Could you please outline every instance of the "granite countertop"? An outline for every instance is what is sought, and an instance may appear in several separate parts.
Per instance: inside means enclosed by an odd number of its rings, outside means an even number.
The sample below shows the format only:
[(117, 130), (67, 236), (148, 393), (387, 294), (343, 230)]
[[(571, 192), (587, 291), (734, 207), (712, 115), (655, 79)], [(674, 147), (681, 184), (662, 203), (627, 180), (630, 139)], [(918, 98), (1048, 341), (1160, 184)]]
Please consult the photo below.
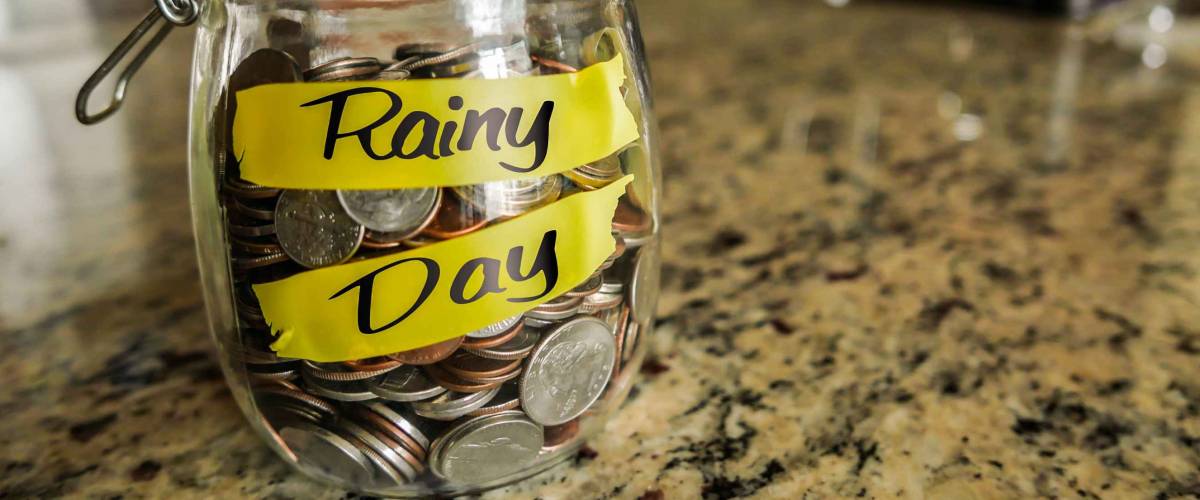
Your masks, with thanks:
[[(1200, 142), (1200, 99), (1194, 51), (1122, 48), (1095, 27), (909, 3), (832, 8), (818, 2), (647, 0), (641, 6), (664, 145), (664, 284), (653, 354), (627, 406), (579, 456), (541, 476), (484, 496), (560, 498), (893, 498), (1166, 498), (1200, 496)], [(279, 497), (344, 496), (296, 476), (250, 433), (221, 379), (207, 333), (195, 266), (185, 181), (189, 35), (175, 34), (139, 75), (122, 116), (97, 128), (74, 126), (68, 111), (74, 89), (135, 18), (103, 11), (40, 16), (30, 6), (17, 14), (33, 19), (0, 38), (0, 96), (9, 126), (0, 141), (4, 170), (0, 192), (0, 497)]]

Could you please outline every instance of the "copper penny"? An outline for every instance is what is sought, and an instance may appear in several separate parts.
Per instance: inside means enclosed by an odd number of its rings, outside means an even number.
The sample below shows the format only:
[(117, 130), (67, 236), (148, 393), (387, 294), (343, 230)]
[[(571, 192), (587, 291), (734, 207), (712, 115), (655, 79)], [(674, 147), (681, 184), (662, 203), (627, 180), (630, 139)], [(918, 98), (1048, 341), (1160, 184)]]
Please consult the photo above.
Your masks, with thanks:
[(437, 239), (449, 239), (467, 234), (483, 227), (487, 222), (486, 217), (480, 212), (472, 208), (451, 190), (447, 189), (443, 191), (441, 204), (432, 222), (423, 230), (422, 234)]
[(373, 371), (384, 370), (389, 371), (402, 365), (400, 361), (384, 356), (379, 356), (371, 358), (358, 360), (352, 360), (344, 361), (343, 364), (349, 368), (356, 371)]
[(416, 349), (392, 354), (388, 356), (402, 363), (412, 365), (429, 365), (445, 359), (454, 353), (463, 342), (466, 336), (460, 336), (444, 341)]
[(631, 308), (627, 305), (621, 308), (614, 330), (615, 334), (615, 360), (612, 375), (614, 379), (621, 373), (624, 342), (630, 320)]
[(410, 436), (397, 426), (386, 418), (363, 406), (355, 405), (352, 410), (356, 416), (367, 423), (368, 430), (377, 431), (377, 435), (382, 434), (381, 438), (386, 437), (389, 444), (395, 443), (395, 447), (404, 449), (413, 455), (418, 461), (418, 465), (426, 459), (427, 451), (422, 447)]
[(483, 376), (459, 377), (463, 380), (468, 382), (480, 384), (487, 384), (491, 385), (506, 382), (517, 378), (523, 372), (520, 363), (516, 363), (516, 368), (508, 372), (495, 375)]
[(236, 257), (232, 258), (233, 266), (236, 270), (243, 271), (262, 267), (274, 264), (285, 262), (289, 260), (286, 254), (282, 253), (272, 254), (253, 257)]
[(399, 247), (403, 244), (403, 240), (389, 241), (384, 241), (377, 239), (373, 231), (367, 230), (361, 245), (362, 247), (372, 249), (386, 249)]
[(559, 73), (573, 73), (578, 71), (576, 67), (554, 60), (540, 57), (535, 55), (531, 55), (530, 58), (537, 64), (550, 69), (554, 70)]
[(485, 391), (499, 386), (501, 382), (484, 383), (466, 380), (456, 376), (443, 369), (438, 365), (429, 365), (423, 367), (427, 375), (437, 383), (452, 391), (462, 393), (475, 393)]
[(580, 428), (579, 418), (577, 418), (560, 425), (550, 426), (543, 427), (544, 439), (543, 449), (554, 449), (569, 442), (578, 435)]
[(464, 351), (460, 351), (440, 363), (440, 367), (453, 374), (468, 380), (476, 380), (505, 375), (519, 367), (521, 360), (496, 360), (483, 358)]
[(262, 221), (273, 221), (275, 217), (274, 207), (270, 206), (262, 206), (262, 203), (255, 203), (244, 201), (240, 198), (234, 198), (233, 203), (229, 205), (233, 210), (247, 218)]
[(231, 243), (234, 248), (240, 251), (251, 254), (266, 255), (281, 253), (283, 250), (279, 243), (273, 239), (265, 241), (257, 241), (240, 238), (235, 236), (230, 238)]
[(485, 349), (495, 347), (503, 344), (513, 339), (516, 335), (520, 333), (524, 327), (524, 321), (520, 321), (504, 333), (492, 337), (484, 338), (467, 338), (462, 345), (465, 348), (478, 349)]
[(355, 369), (334, 363), (319, 363), (303, 360), (304, 374), (323, 380), (337, 382), (344, 382), (361, 381), (379, 376), (399, 367), (402, 363), (396, 362), (389, 366), (385, 366), (371, 370)]
[(638, 203), (633, 196), (632, 191), (627, 188), (625, 195), (620, 198), (616, 208), (612, 224), (612, 227), (618, 231), (630, 233), (641, 233), (649, 230), (651, 226), (651, 219), (649, 215)]

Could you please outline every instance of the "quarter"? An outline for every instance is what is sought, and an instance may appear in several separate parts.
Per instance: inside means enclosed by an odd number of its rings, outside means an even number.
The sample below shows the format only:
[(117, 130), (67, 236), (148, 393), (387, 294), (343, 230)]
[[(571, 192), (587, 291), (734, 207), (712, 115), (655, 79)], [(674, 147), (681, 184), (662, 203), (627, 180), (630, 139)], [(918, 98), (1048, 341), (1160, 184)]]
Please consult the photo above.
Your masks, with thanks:
[(568, 322), (546, 334), (526, 362), (525, 373), (520, 382), (521, 406), (533, 421), (543, 425), (556, 425), (564, 423), (580, 415), (602, 394), (611, 374), (616, 355), (614, 337), (607, 324), (595, 317), (583, 317)]
[(360, 246), (364, 233), (364, 227), (355, 221), (342, 209), (335, 194), (330, 191), (302, 190), (287, 190), (280, 197), (274, 212), (275, 224), (279, 242), (287, 256), (304, 267), (313, 268), (322, 267), (340, 263), (349, 259)]

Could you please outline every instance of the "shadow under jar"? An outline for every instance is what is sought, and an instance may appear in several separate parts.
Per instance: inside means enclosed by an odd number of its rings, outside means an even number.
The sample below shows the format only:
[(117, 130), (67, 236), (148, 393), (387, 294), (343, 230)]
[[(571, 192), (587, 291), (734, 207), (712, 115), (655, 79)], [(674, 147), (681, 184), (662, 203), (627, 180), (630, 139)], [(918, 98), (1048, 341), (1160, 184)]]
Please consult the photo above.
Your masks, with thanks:
[[(647, 344), (658, 290), (658, 166), (645, 63), (634, 8), (626, 1), (415, 0), (229, 1), (202, 4), (193, 73), (190, 178), (194, 222), (209, 318), (229, 385), (252, 425), (285, 460), (306, 474), (361, 493), (394, 496), (468, 493), (524, 479), (561, 461), (598, 432), (628, 392)], [(471, 148), (516, 153), (525, 163), (471, 166), (463, 183), (428, 173)], [(616, 83), (607, 91), (626, 132), (609, 117), (592, 122), (593, 103), (605, 100), (584, 82), (600, 79), (605, 68)], [(486, 103), (513, 93), (540, 106), (516, 111)], [(434, 111), (425, 98), (446, 90), (453, 95)], [(319, 96), (296, 106), (285, 105), (295, 95)], [(582, 150), (603, 152), (578, 162)], [(406, 345), (404, 349), (381, 351), (383, 345)], [(381, 182), (370, 169), (389, 172)], [(603, 222), (585, 230), (589, 217)], [(487, 168), (493, 177), (471, 177)], [(541, 295), (514, 292), (544, 289)], [(299, 163), (318, 167), (300, 172)]]

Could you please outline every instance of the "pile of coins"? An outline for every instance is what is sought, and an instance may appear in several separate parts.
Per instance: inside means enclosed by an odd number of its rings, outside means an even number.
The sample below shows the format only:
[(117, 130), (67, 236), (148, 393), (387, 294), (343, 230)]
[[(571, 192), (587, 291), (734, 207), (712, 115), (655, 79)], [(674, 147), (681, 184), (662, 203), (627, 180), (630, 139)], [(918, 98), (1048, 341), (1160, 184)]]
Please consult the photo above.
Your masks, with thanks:
[(376, 358), (330, 363), (277, 357), (268, 347), (274, 339), (250, 285), (278, 280), (306, 270), (393, 253), (470, 234), (573, 194), (602, 187), (635, 170), (621, 153), (564, 173), (539, 178), (443, 188), (320, 191), (272, 189), (241, 180), (228, 129), (237, 111), (236, 91), (267, 83), (434, 78), (494, 78), (575, 71), (561, 53), (542, 51), (532, 55), (524, 40), (501, 40), (456, 47), (432, 44), (407, 44), (396, 48), (393, 62), (364, 57), (334, 59), (302, 70), (289, 52), (264, 48), (248, 55), (232, 74), (216, 115), (217, 164), (236, 288), (234, 294), (244, 361), (259, 411), (277, 435), (277, 441), (299, 461), (336, 480), (381, 491), (415, 481), (447, 485), (476, 483), (501, 478), (578, 444), (581, 420), (621, 397), (623, 367), (637, 356), (640, 330), (647, 329), (657, 266), (648, 244), (655, 234), (652, 218), (630, 189), (619, 201), (612, 227), (617, 250), (586, 280), (568, 292), (523, 314), (433, 345)]

